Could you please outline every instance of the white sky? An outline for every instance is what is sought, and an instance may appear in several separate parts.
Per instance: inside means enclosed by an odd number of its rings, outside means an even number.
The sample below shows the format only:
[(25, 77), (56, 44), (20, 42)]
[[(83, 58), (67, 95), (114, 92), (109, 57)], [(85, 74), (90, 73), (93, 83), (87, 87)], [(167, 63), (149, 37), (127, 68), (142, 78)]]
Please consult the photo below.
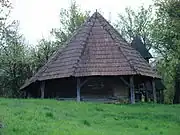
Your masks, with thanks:
[[(52, 28), (54, 28), (58, 27), (59, 23), (59, 13), (61, 8), (67, 8), (70, 6), (71, 0), (11, 0), (14, 8), (12, 12), (12, 19), (21, 21), (20, 22), (20, 31), (25, 37), (27, 41), (31, 44), (35, 44), (37, 40), (41, 39), (43, 37), (41, 36), (48, 38), (50, 34), (49, 34)], [(109, 20), (110, 19), (111, 19), (113, 23), (117, 18), (117, 14), (123, 12), (125, 7), (130, 6), (136, 9), (143, 4), (146, 6), (152, 4), (152, 0), (76, 0), (77, 4), (79, 5), (81, 9), (85, 10), (89, 10), (93, 13), (97, 9), (102, 12), (105, 18)], [(111, 18), (108, 17), (111, 15)]]

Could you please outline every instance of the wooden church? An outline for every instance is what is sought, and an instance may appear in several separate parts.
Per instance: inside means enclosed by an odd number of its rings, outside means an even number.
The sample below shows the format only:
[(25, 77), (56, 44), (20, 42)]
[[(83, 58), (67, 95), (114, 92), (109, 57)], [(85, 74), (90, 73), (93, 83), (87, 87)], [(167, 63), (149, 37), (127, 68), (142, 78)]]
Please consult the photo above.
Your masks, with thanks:
[[(99, 101), (103, 102), (116, 101), (126, 101), (132, 103), (134, 103), (139, 100), (143, 97), (147, 100), (154, 100), (156, 103), (156, 92), (155, 79), (160, 78), (157, 74), (149, 64), (142, 56), (132, 45), (127, 43), (122, 37), (108, 22), (99, 12), (95, 12), (91, 17), (87, 19), (65, 44), (65, 48), (57, 50), (56, 52), (43, 67), (22, 86), (21, 89), (26, 92), (26, 96), (37, 98), (47, 98), (70, 99), (74, 99), (78, 101)], [(150, 82), (148, 87), (146, 89), (146, 82)]]

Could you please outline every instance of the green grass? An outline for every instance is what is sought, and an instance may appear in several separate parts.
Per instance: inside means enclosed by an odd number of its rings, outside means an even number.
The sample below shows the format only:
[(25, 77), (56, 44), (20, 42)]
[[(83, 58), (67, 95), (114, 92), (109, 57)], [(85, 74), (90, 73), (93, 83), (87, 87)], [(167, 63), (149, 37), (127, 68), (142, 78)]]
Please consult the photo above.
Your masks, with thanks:
[(0, 120), (4, 127), (0, 129), (0, 134), (3, 135), (180, 135), (180, 105), (169, 105), (147, 104), (125, 105), (120, 105), (88, 103), (64, 102), (54, 100), (20, 99), (6, 99), (0, 98)]

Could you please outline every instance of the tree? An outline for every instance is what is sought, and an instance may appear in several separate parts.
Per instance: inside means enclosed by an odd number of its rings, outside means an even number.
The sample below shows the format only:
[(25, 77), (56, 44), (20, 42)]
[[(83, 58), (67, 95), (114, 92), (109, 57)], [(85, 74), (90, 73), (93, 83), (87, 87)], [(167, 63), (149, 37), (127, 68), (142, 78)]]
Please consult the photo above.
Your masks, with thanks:
[(2, 0), (4, 1), (0, 1), (0, 47), (1, 49), (3, 42), (4, 44), (3, 39), (5, 38), (5, 34), (10, 25), (7, 25), (7, 19), (9, 16), (9, 15), (11, 8), (11, 3), (7, 0)]
[(1, 47), (0, 63), (1, 67), (0, 66), (1, 74), (0, 78), (1, 86), (1, 91), (3, 95), (7, 96), (16, 97), (20, 96), (21, 92), (20, 94), (19, 88), (22, 84), (24, 79), (26, 79), (28, 74), (27, 74), (29, 67), (28, 58), (27, 60), (26, 51), (26, 47), (23, 41), (23, 40), (22, 36), (18, 34), (18, 25), (14, 23), (14, 25), (4, 34), (5, 36), (3, 43), (3, 44)]
[(50, 57), (57, 49), (57, 48), (56, 44), (52, 41), (49, 40), (49, 41), (44, 38), (42, 38), (35, 47), (35, 48), (32, 49), (31, 52), (32, 61), (34, 66), (34, 71), (36, 71), (47, 62)]
[(153, 19), (152, 12), (152, 6), (150, 6), (146, 9), (142, 6), (140, 7), (139, 7), (138, 11), (133, 10), (130, 8), (125, 8), (125, 14), (119, 14), (119, 19), (116, 24), (115, 24), (117, 28), (120, 32), (123, 37), (130, 43), (132, 42), (133, 38), (137, 36), (141, 37), (142, 40), (144, 45), (145, 45), (149, 50), (151, 46), (150, 41), (150, 33), (149, 31), (150, 27), (149, 27)]
[(166, 88), (167, 88), (165, 92), (169, 94), (166, 95), (166, 101), (172, 103), (173, 99), (179, 99), (176, 97), (180, 97), (179, 92), (180, 91), (179, 87), (177, 87), (176, 83), (179, 75), (178, 72), (178, 66), (180, 62), (180, 15), (180, 11), (179, 7), (180, 5), (180, 1), (178, 0), (157, 0), (159, 1), (155, 1), (156, 11), (156, 18), (153, 23), (151, 29), (151, 35), (153, 42), (153, 47), (159, 55), (161, 58), (159, 63), (161, 63), (159, 66), (161, 70), (160, 72), (163, 72), (162, 76), (164, 81), (165, 81)]
[(170, 54), (177, 57), (178, 59), (180, 56), (178, 55), (180, 51), (180, 41), (179, 43), (180, 36), (180, 19), (179, 13), (180, 15), (179, 4), (179, 0), (159, 0), (161, 1), (156, 1), (155, 5), (157, 8), (156, 15), (157, 17), (154, 22), (151, 28), (153, 30), (151, 35), (153, 38), (154, 46), (153, 46), (156, 50), (159, 53), (164, 57), (168, 57), (169, 53)]
[(60, 27), (58, 28), (53, 28), (51, 33), (52, 33), (55, 38), (55, 43), (59, 46), (63, 45), (63, 43), (67, 41), (68, 37), (69, 39), (70, 37), (75, 30), (84, 22), (89, 15), (89, 12), (85, 11), (87, 12), (82, 12), (78, 6), (75, 1), (73, 1), (70, 7), (68, 8), (70, 9), (61, 9), (60, 14)]
[(0, 65), (0, 96), (17, 97), (21, 96), (21, 92), (19, 91), (19, 87), (23, 84), (25, 79), (27, 78), (29, 70), (29, 67), (28, 58), (26, 54), (26, 46), (23, 39), (22, 35), (19, 34), (18, 30), (19, 22), (15, 21), (8, 23), (8, 19), (11, 9), (11, 5), (9, 1), (4, 0), (0, 2), (0, 10), (1, 8), (0, 15)]

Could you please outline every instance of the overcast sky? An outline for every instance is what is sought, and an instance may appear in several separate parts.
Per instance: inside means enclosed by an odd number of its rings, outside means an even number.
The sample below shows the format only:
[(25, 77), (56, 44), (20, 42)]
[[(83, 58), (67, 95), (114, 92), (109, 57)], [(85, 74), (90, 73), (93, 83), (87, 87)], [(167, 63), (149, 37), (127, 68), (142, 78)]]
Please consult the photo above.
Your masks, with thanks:
[[(61, 8), (67, 8), (70, 6), (71, 0), (12, 0), (13, 6), (14, 8), (12, 12), (12, 19), (19, 20), (20, 22), (20, 31), (25, 37), (27, 41), (31, 44), (35, 44), (37, 40), (41, 39), (43, 37), (41, 36), (48, 38), (50, 34), (48, 33), (50, 32), (52, 28), (58, 27), (59, 23), (59, 13)], [(107, 20), (111, 19), (113, 23), (117, 18), (117, 14), (119, 13), (123, 13), (125, 7), (130, 6), (135, 9), (143, 4), (146, 6), (152, 4), (152, 0), (76, 0), (77, 4), (79, 5), (82, 10), (90, 10), (92, 14), (96, 9), (102, 12), (104, 16)], [(111, 18), (109, 17), (111, 14)]]

